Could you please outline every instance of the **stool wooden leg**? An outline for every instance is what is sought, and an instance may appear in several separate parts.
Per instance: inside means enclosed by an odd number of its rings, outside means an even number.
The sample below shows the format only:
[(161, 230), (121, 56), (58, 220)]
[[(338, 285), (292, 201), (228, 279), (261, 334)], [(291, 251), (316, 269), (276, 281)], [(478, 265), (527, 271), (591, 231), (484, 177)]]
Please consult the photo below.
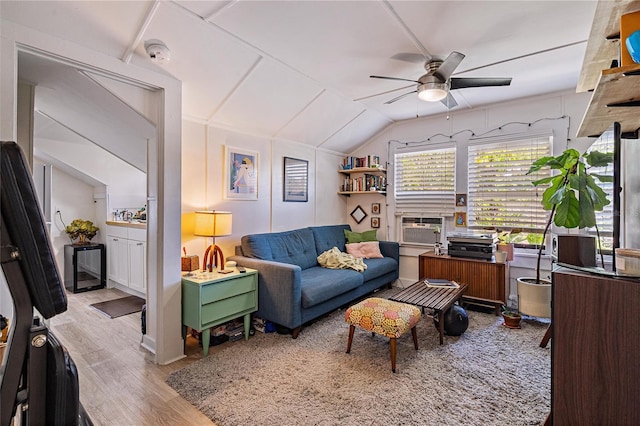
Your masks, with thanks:
[(392, 372), (395, 373), (396, 371), (396, 338), (390, 338), (390, 351), (392, 368)]
[(350, 351), (354, 334), (355, 328), (355, 326), (354, 325), (350, 325), (348, 340), (348, 343), (346, 353), (350, 353)]
[(418, 344), (416, 327), (415, 325), (411, 330), (414, 344), (415, 350), (418, 350)]

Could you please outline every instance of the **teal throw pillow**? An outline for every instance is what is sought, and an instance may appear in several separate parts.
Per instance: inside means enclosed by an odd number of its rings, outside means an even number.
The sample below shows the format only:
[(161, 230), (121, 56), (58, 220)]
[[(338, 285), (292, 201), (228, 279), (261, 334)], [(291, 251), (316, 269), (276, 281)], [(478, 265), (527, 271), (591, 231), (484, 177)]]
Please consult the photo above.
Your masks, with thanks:
[(345, 229), (344, 234), (348, 244), (373, 241), (377, 241), (377, 230), (373, 229), (368, 231), (360, 232), (362, 233), (350, 231)]

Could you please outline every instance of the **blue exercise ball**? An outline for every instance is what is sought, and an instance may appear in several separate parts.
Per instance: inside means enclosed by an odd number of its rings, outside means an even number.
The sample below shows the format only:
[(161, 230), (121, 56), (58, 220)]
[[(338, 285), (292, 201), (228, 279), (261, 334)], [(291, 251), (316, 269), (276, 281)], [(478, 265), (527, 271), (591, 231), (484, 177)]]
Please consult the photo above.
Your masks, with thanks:
[[(444, 330), (446, 335), (453, 336), (459, 336), (465, 332), (468, 327), (469, 319), (466, 310), (459, 305), (453, 305), (444, 315)], [(437, 330), (439, 328), (439, 322), (436, 316), (434, 318), (434, 324)]]

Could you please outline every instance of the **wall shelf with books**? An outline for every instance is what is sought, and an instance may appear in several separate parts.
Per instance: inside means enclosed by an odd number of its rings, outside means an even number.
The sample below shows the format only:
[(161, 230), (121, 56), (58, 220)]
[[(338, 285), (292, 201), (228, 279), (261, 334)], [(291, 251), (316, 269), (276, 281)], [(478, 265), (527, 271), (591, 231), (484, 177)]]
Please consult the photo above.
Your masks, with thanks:
[(367, 194), (376, 193), (382, 195), (386, 195), (386, 189), (387, 183), (386, 170), (380, 164), (380, 157), (376, 155), (366, 155), (368, 156), (358, 157), (349, 156), (343, 158), (343, 161), (338, 172), (345, 176), (340, 186), (338, 193), (342, 195)]
[(338, 194), (344, 195), (365, 194), (369, 194), (376, 193), (382, 195), (386, 195), (387, 180), (386, 177), (386, 170), (381, 168), (359, 168), (337, 171), (346, 176), (343, 180)]

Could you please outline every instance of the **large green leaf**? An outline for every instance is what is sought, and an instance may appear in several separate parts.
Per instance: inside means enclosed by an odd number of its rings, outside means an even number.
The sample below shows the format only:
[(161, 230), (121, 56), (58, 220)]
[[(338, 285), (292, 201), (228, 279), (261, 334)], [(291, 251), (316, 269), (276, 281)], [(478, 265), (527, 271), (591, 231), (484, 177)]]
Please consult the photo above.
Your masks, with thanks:
[(557, 205), (554, 219), (554, 223), (558, 226), (569, 228), (575, 228), (579, 226), (580, 222), (580, 208), (578, 200), (572, 190), (565, 190), (563, 198)]
[(596, 222), (595, 211), (591, 199), (587, 196), (581, 196), (579, 199), (579, 211), (580, 209), (579, 218), (579, 222), (578, 226), (580, 229), (585, 228), (590, 228), (596, 226)]
[(564, 195), (566, 189), (563, 184), (563, 179), (558, 179), (553, 181), (551, 185), (544, 191), (541, 202), (544, 209), (547, 210), (552, 210), (553, 206), (561, 201)]
[(613, 153), (611, 152), (607, 153), (603, 153), (598, 151), (592, 151), (585, 155), (586, 163), (593, 167), (604, 167), (613, 162)]

